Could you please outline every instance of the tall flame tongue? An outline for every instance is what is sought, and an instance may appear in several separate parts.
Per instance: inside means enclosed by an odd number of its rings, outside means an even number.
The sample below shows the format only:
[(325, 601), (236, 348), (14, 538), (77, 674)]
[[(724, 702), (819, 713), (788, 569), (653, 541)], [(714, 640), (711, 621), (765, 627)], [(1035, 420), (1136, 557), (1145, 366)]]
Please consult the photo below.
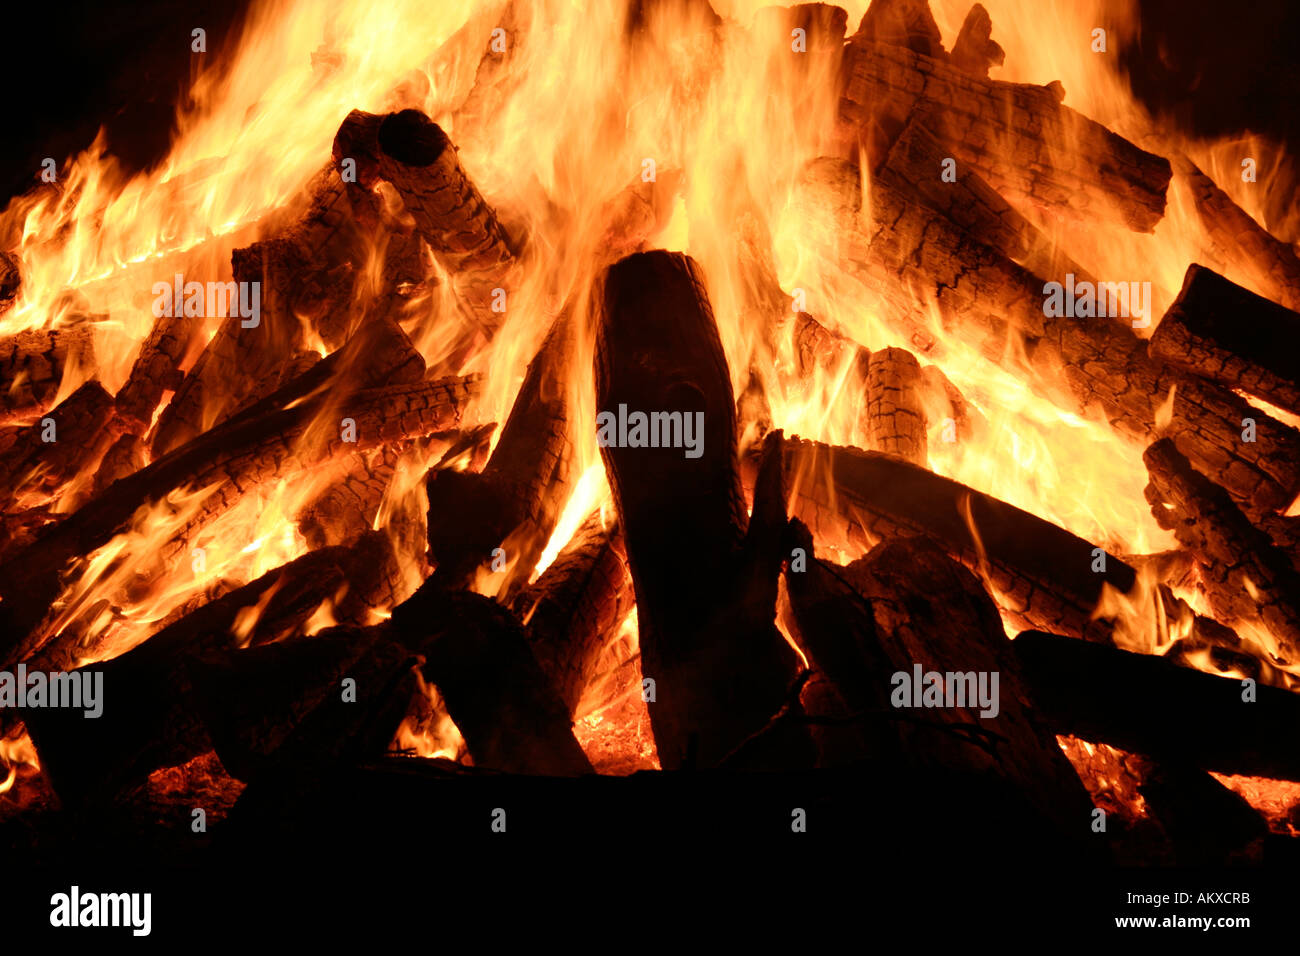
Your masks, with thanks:
[[(0, 218), (0, 249), (17, 249), (24, 284), (4, 322), (5, 332), (90, 326), (95, 364), (68, 364), (56, 401), (92, 378), (116, 393), (152, 326), (153, 285), (179, 274), (205, 281), (229, 281), (231, 251), (272, 232), (273, 213), (294, 202), (328, 159), (336, 131), (350, 111), (421, 110), (443, 126), (459, 149), (458, 158), (515, 237), (526, 237), (502, 330), (463, 354), (454, 372), (483, 371), (484, 388), (468, 415), (469, 421), (506, 422), (528, 364), (559, 315), (587, 316), (600, 272), (618, 257), (645, 245), (687, 252), (703, 267), (737, 395), (757, 395), (775, 428), (835, 444), (864, 444), (851, 353), (794, 377), (801, 360), (791, 339), (767, 340), (757, 319), (766, 311), (803, 312), (872, 351), (911, 344), (888, 322), (881, 291), (860, 281), (841, 255), (833, 222), (799, 202), (799, 182), (814, 159), (846, 154), (831, 51), (792, 49), (790, 24), (759, 0), (709, 5), (701, 0), (482, 3), (326, 0), (315, 3), (264, 3), (253, 10), (236, 46), (198, 74), (167, 157), (156, 169), (128, 178), (105, 151), (102, 137), (64, 167), (57, 183), (14, 200)], [(1147, 507), (1142, 449), (1104, 421), (1063, 411), (1013, 372), (943, 329), (936, 304), (927, 333), (944, 346), (930, 359), (985, 424), (978, 442), (947, 442), (933, 417), (927, 451), (931, 469), (1065, 527), (1113, 553), (1146, 554), (1174, 546)], [(80, 627), (84, 661), (117, 656), (217, 587), (243, 583), (310, 550), (294, 518), (322, 489), (310, 473), (254, 494), (196, 529), (191, 520), (212, 488), (184, 488), (136, 515), (132, 527), (72, 568), (47, 628)], [(1224, 163), (1216, 144), (1164, 139), (1088, 43), (1102, 4), (987, 0), (997, 39), (1007, 52), (996, 78), (1042, 84), (1062, 79), (1068, 104), (1159, 153), (1186, 153), (1212, 173)], [(1149, 236), (1113, 226), (1038, 222), (1064, 254), (1096, 274), (1150, 279), (1156, 315), (1173, 299), (1201, 241), (1196, 217), (1172, 190), (1170, 211)], [(445, 449), (420, 447), (402, 458), (376, 524), (402, 546), (408, 583), (425, 572), (409, 519), (422, 520), (420, 477)], [(579, 428), (570, 497), (531, 577), (541, 572), (588, 513), (610, 502), (592, 429)], [(430, 283), (412, 300), (403, 325), (432, 368), (462, 329), (445, 283)], [(591, 330), (578, 322), (565, 386), (575, 422), (594, 421)], [(1111, 606), (1149, 651), (1160, 651), (1170, 625), (1141, 593)], [(459, 741), (426, 713), (404, 729), (403, 741), (422, 752), (456, 754)], [(950, 49), (971, 4), (965, 0), (937, 0), (932, 9)], [(401, 205), (381, 187), (375, 204), (400, 219)], [(850, 33), (867, 7), (846, 3)], [(0, 755), (7, 764), (25, 759), (13, 745)], [(208, 557), (201, 568), (190, 559), (197, 547)]]

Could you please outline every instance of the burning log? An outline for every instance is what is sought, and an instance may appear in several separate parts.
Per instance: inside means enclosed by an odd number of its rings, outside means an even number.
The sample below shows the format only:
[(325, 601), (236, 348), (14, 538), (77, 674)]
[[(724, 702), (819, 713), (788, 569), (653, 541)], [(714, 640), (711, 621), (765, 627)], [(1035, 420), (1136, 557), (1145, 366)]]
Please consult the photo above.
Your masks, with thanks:
[[(784, 467), (787, 487), (792, 488), (795, 513), (821, 541), (864, 546), (889, 537), (923, 535), (941, 543), (948, 555), (983, 577), (1006, 614), (1020, 626), (1045, 628), (1048, 620), (1057, 632), (1104, 643), (1111, 642), (1111, 625), (1091, 618), (1107, 584), (1123, 595), (1131, 593), (1137, 580), (1134, 568), (1064, 529), (1013, 506), (892, 456), (793, 439), (786, 442)], [(1180, 602), (1162, 590), (1159, 597), (1172, 617), (1181, 612)], [(1206, 622), (1206, 639), (1224, 640), (1222, 630), (1211, 630)]]
[(994, 81), (975, 76), (939, 58), (934, 51), (856, 36), (846, 47), (840, 113), (842, 120), (892, 142), (891, 127), (897, 131), (914, 115), (949, 144), (957, 161), (974, 166), (1003, 196), (1061, 214), (1073, 214), (1119, 222), (1137, 231), (1151, 232), (1164, 214), (1166, 189), (1173, 173), (1167, 160), (1145, 152), (1099, 124), (1062, 105), (1060, 89)]
[(90, 381), (83, 385), (34, 425), (0, 432), (0, 509), (28, 495), (50, 497), (85, 469), (94, 468), (115, 436), (108, 426), (113, 416), (113, 400), (98, 382)]
[(236, 778), (247, 781), (313, 771), (381, 756), (396, 731), (417, 688), (413, 669), (418, 660), (380, 628), (334, 627), (311, 637), (295, 638), (262, 647), (216, 655), (193, 669), (195, 701), (223, 766)]
[(1193, 468), (1170, 439), (1163, 439), (1148, 448), (1143, 456), (1151, 478), (1146, 494), (1160, 527), (1172, 530), (1181, 544), (1195, 552), (1201, 567), (1201, 578), (1217, 618), (1230, 625), (1240, 621), (1256, 621), (1266, 626), (1278, 640), (1278, 647), (1286, 661), (1295, 661), (1300, 654), (1300, 579), (1288, 556), (1273, 544), (1266, 532), (1255, 527), (1238, 509), (1224, 490)]
[(978, 77), (987, 78), (992, 66), (1001, 66), (1005, 59), (1005, 51), (991, 38), (992, 22), (987, 10), (977, 2), (970, 9), (955, 40), (950, 59), (954, 66)]
[[(19, 659), (33, 650), (25, 636), (59, 592), (58, 576), (69, 560), (89, 553), (126, 528), (139, 508), (162, 500), (171, 490), (186, 487), (212, 489), (191, 526), (222, 513), (251, 488), (351, 452), (445, 430), (458, 422), (467, 401), (478, 391), (477, 379), (470, 377), (361, 390), (342, 401), (338, 396), (318, 395), (290, 408), (231, 422), (118, 482), (0, 568), (0, 594)], [(325, 431), (318, 422), (327, 405), (353, 420), (356, 442), (344, 442), (332, 427)], [(304, 442), (310, 430), (317, 440)]]
[(179, 391), (185, 377), (180, 369), (199, 340), (198, 336), (203, 324), (203, 318), (185, 315), (183, 311), (179, 315), (159, 317), (149, 335), (141, 346), (126, 382), (116, 395), (116, 410), (118, 415), (129, 423), (132, 431), (143, 436), (153, 421), (153, 415), (166, 390)]
[(1300, 310), (1300, 260), (1291, 246), (1273, 237), (1198, 168), (1183, 156), (1174, 156), (1175, 187), (1188, 198), (1190, 207), (1195, 211), (1207, 242), (1200, 255), (1218, 271), (1242, 275), (1269, 298), (1292, 310)]
[(1212, 270), (1193, 263), (1187, 271), (1180, 294), (1165, 315), (1149, 342), (1151, 356), (1231, 388), (1238, 388), (1300, 415), (1300, 365), (1288, 344), (1300, 333), (1300, 315), (1233, 283)]
[[(880, 648), (889, 663), (888, 671), (863, 674), (872, 685), (877, 708), (893, 712), (901, 751), (919, 764), (991, 772), (1012, 782), (1046, 818), (1054, 820), (1063, 834), (1085, 833), (1091, 807), (1079, 780), (1050, 733), (1040, 723), (1028, 702), (1028, 690), (995, 606), (975, 576), (952, 561), (934, 544), (921, 537), (888, 541), (838, 573), (871, 605)], [(956, 705), (923, 712), (923, 722), (898, 711), (899, 674), (913, 691), (905, 699), (914, 707), (922, 690), (921, 672), (966, 675), (991, 682), (998, 675), (997, 691), (986, 685), (977, 704), (975, 687), (968, 680), (964, 696), (957, 699), (953, 679), (944, 677), (944, 693), (954, 693)], [(995, 735), (996, 746), (981, 738), (981, 733)]]
[(856, 32), (851, 38), (851, 42), (895, 44), (930, 57), (945, 59), (947, 55), (943, 48), (940, 32), (930, 9), (928, 0), (872, 0)]
[(608, 528), (599, 510), (592, 513), (540, 578), (514, 600), (513, 609), (525, 626), (534, 657), (572, 717), (585, 690), (597, 675), (601, 652), (633, 605), (631, 581), (620, 531), (616, 524)]
[(0, 251), (0, 317), (13, 305), (16, 300), (22, 284), (21, 277), (21, 264), (17, 255)]
[(551, 534), (568, 497), (573, 448), (566, 377), (570, 368), (572, 335), (569, 316), (561, 315), (532, 362), (495, 450), (481, 474), (443, 470), (432, 470), (426, 482), (429, 504), (428, 539), (437, 566), (436, 577), (445, 588), (466, 587), (499, 545), (508, 564), (496, 592), (507, 596), (526, 583)]
[(449, 713), (466, 741), (475, 764), (509, 772), (575, 776), (593, 771), (572, 733), (568, 712), (534, 660), (523, 632), (509, 612), (491, 600), (472, 593), (442, 591), (432, 579), (392, 613), (392, 634), (408, 649), (426, 659), (422, 669), (426, 680), (439, 688)]
[(45, 411), (56, 398), (65, 375), (70, 369), (90, 368), (93, 364), (94, 354), (93, 333), (85, 325), (51, 330), (30, 330), (0, 339), (0, 411), (7, 419)]
[(1222, 773), (1300, 780), (1300, 761), (1292, 744), (1300, 730), (1300, 697), (1289, 691), (1260, 684), (1254, 688), (1255, 700), (1245, 703), (1243, 681), (1178, 666), (1159, 656), (1137, 654), (1031, 630), (1021, 634), (1010, 644), (1025, 676), (1035, 708), (1054, 731), (1112, 744), (1119, 748)]
[(490, 37), (477, 67), (473, 84), (465, 101), (454, 113), (454, 127), (459, 139), (482, 138), (494, 117), (499, 116), (506, 102), (522, 79), (521, 71), (512, 68), (525, 48), (534, 17), (534, 5), (526, 0), (508, 0), (499, 23)]
[(368, 187), (380, 178), (392, 184), (415, 220), (417, 229), (451, 275), (455, 290), (467, 314), (490, 339), (503, 322), (504, 309), (495, 307), (506, 289), (515, 257), (507, 236), (495, 214), (461, 167), (455, 148), (442, 129), (417, 110), (406, 110), (383, 117), (354, 110), (343, 123), (333, 145), (336, 162), (350, 157), (357, 161), (359, 181)]
[[(99, 674), (111, 697), (99, 718), (86, 720), (80, 711), (55, 708), (32, 709), (23, 717), (40, 751), (43, 769), (63, 801), (74, 804), (102, 800), (143, 782), (155, 769), (178, 765), (212, 748), (211, 742), (195, 703), (193, 678), (214, 656), (234, 649), (240, 642), (235, 629), (244, 631), (243, 641), (261, 645), (299, 632), (324, 599), (341, 589), (362, 564), (348, 549), (332, 548), (310, 553), (196, 609), (121, 656), (83, 668), (75, 673)], [(32, 669), (71, 670), (86, 650), (66, 641), (47, 648), (27, 664)], [(260, 610), (251, 626), (238, 623), (255, 609)]]
[(307, 505), (297, 516), (298, 529), (313, 549), (344, 543), (371, 529), (384, 494), (395, 472), (400, 453), (399, 446), (385, 445), (368, 451), (350, 454), (332, 466), (335, 476), (328, 488)]
[[(778, 458), (773, 457), (760, 477), (748, 532), (736, 461), (736, 414), (727, 365), (701, 276), (692, 259), (658, 251), (630, 256), (606, 271), (596, 350), (597, 409), (622, 417), (629, 411), (681, 421), (677, 436), (637, 445), (606, 433), (602, 451), (625, 537), (638, 608), (643, 674), (658, 690), (649, 712), (662, 766), (715, 765), (759, 729), (781, 708), (796, 670), (794, 658), (773, 624), (784, 517)], [(687, 426), (691, 426), (699, 456), (689, 457)], [(783, 746), (798, 748), (798, 740), (782, 740)]]
[[(1037, 378), (1045, 392), (1064, 407), (1085, 414), (1100, 412), (1120, 432), (1149, 442), (1160, 437), (1156, 414), (1173, 392), (1172, 423), (1180, 449), (1199, 466), (1214, 473), (1252, 517), (1287, 506), (1300, 488), (1300, 434), (1255, 409), (1229, 390), (1150, 359), (1145, 341), (1110, 317), (1085, 320), (1045, 314), (1043, 281), (884, 183), (872, 184), (870, 234), (860, 224), (861, 189), (855, 166), (824, 158), (807, 168), (801, 202), (841, 245), (840, 256), (875, 285), (895, 325), (923, 352), (942, 350), (932, 328), (931, 308), (937, 303), (943, 331), (978, 345), (991, 360), (1004, 363), (1023, 348), (1027, 361), (1016, 363), (1021, 373)], [(1257, 424), (1258, 441), (1242, 442), (1240, 422), (1251, 417)], [(1063, 369), (1064, 385), (1047, 377), (1054, 369)]]
[(866, 415), (868, 437), (873, 449), (905, 459), (924, 468), (927, 464), (927, 423), (921, 395), (923, 380), (920, 364), (904, 349), (888, 348), (871, 354), (867, 378), (868, 401)]

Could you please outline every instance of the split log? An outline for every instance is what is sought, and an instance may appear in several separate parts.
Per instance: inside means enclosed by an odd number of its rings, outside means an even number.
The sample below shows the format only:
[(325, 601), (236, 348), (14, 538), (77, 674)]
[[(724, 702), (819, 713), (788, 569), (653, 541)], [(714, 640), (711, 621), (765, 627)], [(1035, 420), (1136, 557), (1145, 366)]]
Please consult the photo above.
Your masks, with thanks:
[(1217, 619), (1229, 625), (1249, 621), (1265, 625), (1276, 639), (1283, 660), (1294, 662), (1300, 657), (1300, 577), (1285, 554), (1235, 506), (1226, 492), (1191, 466), (1169, 438), (1149, 446), (1143, 457), (1151, 479), (1146, 495), (1158, 524), (1174, 532), (1180, 544), (1197, 554), (1202, 582)]
[(633, 595), (624, 546), (616, 522), (608, 526), (599, 509), (587, 518), (546, 571), (512, 603), (513, 610), (525, 627), (533, 655), (572, 717), (586, 689), (597, 676), (601, 653), (633, 606)]
[(1189, 267), (1181, 290), (1148, 343), (1152, 357), (1219, 383), (1228, 388), (1237, 388), (1300, 415), (1300, 362), (1293, 353), (1293, 344), (1300, 335), (1300, 314), (1257, 295), (1203, 266), (1194, 264)]
[(22, 510), (38, 505), (58, 492), (81, 473), (95, 468), (116, 435), (108, 426), (113, 417), (113, 400), (98, 382), (90, 381), (83, 385), (34, 425), (0, 431), (0, 508), (6, 508), (16, 500), (31, 499)]
[(992, 66), (1001, 66), (1005, 59), (1005, 52), (1001, 46), (991, 39), (992, 25), (990, 16), (982, 4), (976, 3), (971, 8), (962, 24), (951, 53), (951, 62), (958, 68), (978, 77), (987, 77)]
[(492, 308), (500, 290), (508, 289), (515, 256), (509, 240), (491, 207), (487, 204), (458, 161), (455, 148), (442, 129), (417, 110), (406, 110), (383, 117), (354, 110), (341, 125), (333, 146), (336, 162), (350, 157), (357, 160), (359, 184), (369, 187), (379, 178), (393, 184), (415, 221), (417, 229), (450, 274), (454, 288), (466, 314), (489, 339), (502, 324), (504, 312)]
[[(658, 251), (630, 256), (606, 271), (596, 350), (597, 409), (673, 413), (697, 428), (698, 458), (687, 457), (680, 432), (676, 447), (632, 447), (607, 444), (602, 452), (625, 537), (638, 608), (643, 675), (656, 682), (657, 696), (649, 712), (662, 766), (715, 766), (781, 709), (796, 671), (795, 659), (773, 624), (784, 517), (779, 464), (774, 452), (760, 480), (748, 531), (736, 460), (736, 412), (727, 365), (700, 272), (689, 257)], [(806, 742), (793, 737), (773, 742), (777, 752), (762, 760), (795, 761)], [(767, 438), (769, 447), (779, 448), (779, 433)]]
[[(191, 527), (224, 512), (251, 489), (348, 453), (448, 429), (459, 422), (467, 402), (478, 392), (478, 380), (472, 377), (361, 390), (341, 400), (339, 396), (319, 395), (288, 408), (236, 422), (215, 430), (114, 485), (0, 568), (0, 606), (7, 618), (10, 648), (4, 659), (18, 659), (33, 651), (27, 634), (59, 592), (59, 575), (71, 559), (88, 554), (127, 527), (139, 508), (161, 501), (173, 488), (211, 488)], [(330, 412), (354, 420), (356, 442), (343, 441), (335, 424), (326, 424)]]
[(46, 411), (56, 398), (66, 373), (74, 369), (90, 369), (94, 362), (93, 333), (85, 325), (51, 330), (30, 330), (0, 339), (0, 411), (7, 419)]
[(1136, 231), (1151, 232), (1164, 215), (1166, 189), (1173, 174), (1169, 162), (1145, 151), (1059, 102), (1064, 94), (1058, 89), (988, 80), (970, 74), (934, 55), (892, 42), (874, 42), (864, 37), (852, 39), (845, 50), (840, 113), (842, 121), (861, 128), (878, 141), (889, 142), (913, 114), (951, 146), (958, 161), (975, 166), (996, 190), (1013, 201), (1044, 207), (1052, 212), (1121, 223)]
[[(887, 455), (790, 438), (785, 445), (785, 477), (795, 515), (811, 528), (818, 541), (837, 547), (869, 547), (888, 537), (925, 535), (940, 543), (948, 555), (984, 578), (1006, 614), (1020, 627), (1046, 629), (1048, 621), (1057, 632), (1109, 644), (1113, 626), (1091, 617), (1107, 585), (1124, 595), (1132, 592), (1136, 581), (1135, 568), (1106, 553), (1102, 570), (1093, 572), (1100, 549), (1050, 522), (942, 476)], [(1184, 606), (1163, 588), (1158, 592), (1166, 614), (1175, 619), (1184, 613)], [(1196, 620), (1196, 631), (1219, 643), (1231, 639), (1209, 621)], [(753, 460), (745, 462), (752, 474)]]
[(528, 580), (545, 547), (571, 491), (571, 469), (574, 452), (569, 394), (573, 339), (572, 320), (567, 313), (560, 315), (529, 368), (492, 456), (481, 474), (437, 469), (430, 473), (425, 484), (429, 502), (428, 537), (430, 550), (438, 566), (435, 576), (444, 588), (466, 588), (478, 570), (493, 558), (493, 550), (501, 546), (507, 566), (496, 583), (495, 593), (507, 600)]
[(1204, 236), (1200, 257), (1216, 270), (1240, 276), (1268, 298), (1290, 309), (1300, 311), (1300, 259), (1291, 246), (1273, 237), (1186, 157), (1174, 156), (1175, 187), (1196, 215)]
[(427, 681), (437, 686), (477, 765), (511, 772), (574, 776), (593, 771), (572, 733), (568, 712), (534, 660), (522, 630), (507, 610), (479, 594), (441, 591), (431, 579), (392, 613), (391, 632), (408, 650), (424, 657), (423, 673)]
[(1244, 702), (1243, 681), (1178, 666), (1161, 657), (1132, 653), (1046, 633), (1022, 632), (1011, 644), (1028, 682), (1035, 709), (1055, 732), (1108, 743), (1119, 748), (1222, 773), (1300, 780), (1300, 758), (1292, 745), (1300, 728), (1300, 696), (1283, 689), (1257, 684), (1255, 701)]
[[(942, 356), (940, 335), (960, 338), (981, 348), (989, 360), (1014, 367), (1037, 382), (1043, 393), (1066, 409), (1087, 415), (1102, 415), (1123, 434), (1149, 443), (1161, 437), (1156, 415), (1173, 391), (1172, 429), (1180, 449), (1199, 467), (1216, 475), (1252, 518), (1287, 506), (1300, 488), (1300, 434), (1255, 409), (1228, 389), (1151, 359), (1145, 342), (1121, 321), (1045, 315), (1043, 280), (948, 223), (945, 219), (884, 183), (872, 184), (870, 226), (861, 223), (861, 188), (856, 166), (836, 160), (820, 158), (807, 168), (797, 203), (837, 246), (839, 259), (874, 285), (888, 321), (921, 352)], [(1241, 420), (1250, 416), (1257, 422), (1257, 442), (1241, 442)], [(932, 317), (937, 305), (940, 328)]]
[(927, 466), (927, 424), (922, 397), (923, 380), (920, 365), (911, 353), (899, 348), (888, 348), (871, 353), (867, 378), (866, 432), (874, 450), (898, 457), (923, 467)]
[[(1168, 863), (1177, 866), (1222, 866), (1234, 863), (1257, 862), (1262, 843), (1269, 835), (1268, 826), (1260, 814), (1241, 796), (1195, 766), (1168, 761), (1158, 761), (1149, 766), (1138, 788), (1149, 813), (1159, 824), (1174, 852)], [(1205, 826), (1208, 820), (1214, 821), (1214, 827)]]

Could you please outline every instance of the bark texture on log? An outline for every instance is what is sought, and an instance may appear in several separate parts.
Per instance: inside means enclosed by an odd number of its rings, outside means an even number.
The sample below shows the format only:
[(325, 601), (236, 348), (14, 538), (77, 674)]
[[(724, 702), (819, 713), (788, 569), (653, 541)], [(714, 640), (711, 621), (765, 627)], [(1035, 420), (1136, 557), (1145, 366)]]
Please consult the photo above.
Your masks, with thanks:
[(911, 353), (899, 348), (888, 348), (871, 353), (867, 378), (867, 434), (874, 450), (898, 457), (922, 467), (927, 467), (927, 424), (922, 395), (923, 379), (920, 365)]
[(510, 290), (509, 277), (516, 257), (507, 236), (496, 215), (460, 165), (455, 148), (442, 129), (417, 110), (406, 110), (383, 117), (354, 110), (342, 124), (334, 144), (335, 159), (356, 158), (360, 182), (369, 186), (378, 178), (393, 184), (415, 221), (418, 230), (448, 271), (465, 312), (490, 339), (504, 321), (504, 312), (494, 308), (500, 290)]
[(1296, 414), (1300, 414), (1300, 361), (1293, 346), (1300, 334), (1300, 314), (1242, 288), (1213, 271), (1195, 263), (1188, 268), (1181, 291), (1150, 340), (1149, 347), (1152, 357), (1232, 388), (1238, 388)]
[(602, 650), (615, 635), (617, 627), (633, 607), (633, 593), (622, 536), (616, 522), (609, 526), (598, 509), (584, 522), (547, 570), (513, 602), (513, 609), (524, 625), (533, 655), (572, 717), (587, 687), (596, 676)]
[(1265, 625), (1278, 641), (1278, 649), (1285, 660), (1295, 662), (1300, 656), (1300, 578), (1286, 554), (1274, 545), (1266, 532), (1255, 527), (1234, 504), (1226, 492), (1192, 467), (1170, 439), (1164, 439), (1150, 446), (1144, 456), (1151, 480), (1146, 493), (1158, 524), (1173, 531), (1180, 544), (1196, 553), (1201, 570), (1201, 579), (1217, 618), (1230, 626), (1248, 620)]
[[(682, 447), (603, 447), (602, 452), (624, 532), (637, 600), (643, 675), (655, 681), (658, 695), (649, 712), (663, 767), (716, 765), (779, 711), (796, 671), (794, 656), (773, 624), (785, 515), (780, 490), (779, 461), (773, 455), (757, 493), (748, 531), (736, 460), (736, 414), (727, 365), (700, 272), (691, 259), (678, 254), (654, 252), (629, 256), (606, 272), (596, 351), (597, 409), (617, 414), (620, 409), (679, 413), (703, 424), (699, 458), (689, 458)], [(798, 748), (798, 740), (779, 743)]]
[(1058, 91), (1050, 88), (988, 80), (974, 76), (934, 55), (891, 42), (872, 42), (866, 37), (852, 39), (846, 48), (840, 112), (843, 121), (860, 126), (877, 125), (889, 141), (888, 126), (898, 130), (914, 114), (951, 145), (959, 162), (974, 165), (998, 191), (1011, 200), (1045, 207), (1054, 212), (1122, 223), (1137, 231), (1150, 232), (1165, 214), (1165, 191), (1173, 174), (1168, 161), (1144, 151), (1061, 103)]
[[(84, 384), (35, 424), (19, 428), (0, 429), (0, 510), (7, 510), (15, 500), (32, 499), (26, 507), (34, 507), (58, 492), (81, 473), (95, 468), (116, 435), (108, 426), (113, 419), (114, 401), (97, 381), (91, 381)], [(84, 497), (87, 487), (76, 497)]]
[(573, 776), (591, 772), (592, 768), (572, 733), (568, 712), (534, 659), (522, 630), (509, 612), (491, 600), (472, 593), (443, 591), (431, 580), (392, 613), (391, 632), (405, 647), (426, 659), (422, 670), (427, 681), (437, 686), (477, 765), (510, 772)]
[(84, 325), (54, 330), (32, 330), (0, 338), (0, 412), (6, 417), (16, 417), (43, 411), (49, 408), (57, 396), (65, 374), (71, 368), (90, 368), (94, 360), (94, 345), (92, 331)]
[[(847, 268), (863, 276), (879, 294), (885, 318), (920, 351), (942, 354), (942, 337), (953, 336), (980, 347), (990, 359), (1032, 377), (1047, 396), (1070, 411), (1102, 416), (1125, 435), (1148, 442), (1161, 437), (1156, 415), (1173, 390), (1173, 423), (1178, 446), (1197, 466), (1215, 474), (1252, 517), (1287, 506), (1300, 488), (1300, 434), (1255, 409), (1228, 389), (1151, 359), (1145, 342), (1120, 320), (1071, 318), (1045, 315), (1044, 281), (947, 222), (933, 211), (881, 182), (872, 185), (870, 225), (861, 223), (861, 188), (856, 166), (835, 159), (818, 159), (806, 169), (798, 206), (823, 230)], [(1242, 442), (1240, 421), (1248, 416), (1257, 422), (1258, 441)], [(937, 304), (939, 329), (932, 315)]]
[[(59, 574), (70, 560), (90, 553), (125, 528), (139, 508), (161, 500), (175, 488), (211, 488), (191, 526), (221, 514), (254, 487), (278, 480), (336, 457), (399, 440), (424, 436), (454, 427), (461, 419), (466, 403), (478, 392), (477, 378), (443, 380), (362, 390), (337, 403), (339, 396), (322, 395), (288, 409), (235, 422), (119, 481), (0, 568), (0, 594), (4, 596), (3, 608), (19, 658), (32, 651), (25, 636), (59, 593)], [(343, 442), (336, 422), (321, 418), (328, 409), (355, 421), (356, 442)]]
[(142, 344), (127, 380), (116, 396), (116, 412), (128, 422), (136, 434), (143, 435), (152, 423), (154, 413), (166, 390), (179, 390), (184, 378), (181, 368), (198, 342), (198, 335), (203, 323), (202, 318), (182, 315), (158, 317), (150, 334)]

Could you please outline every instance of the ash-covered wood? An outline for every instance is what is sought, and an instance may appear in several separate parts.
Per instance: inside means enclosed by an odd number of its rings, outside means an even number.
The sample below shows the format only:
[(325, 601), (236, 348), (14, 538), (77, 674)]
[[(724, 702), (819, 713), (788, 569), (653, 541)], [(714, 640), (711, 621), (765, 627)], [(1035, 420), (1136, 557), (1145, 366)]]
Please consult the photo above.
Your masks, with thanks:
[(509, 276), (514, 262), (514, 252), (503, 226), (459, 163), (454, 145), (440, 127), (415, 109), (382, 116), (353, 111), (342, 124), (334, 144), (335, 160), (356, 159), (360, 183), (370, 185), (380, 178), (392, 184), (415, 220), (417, 229), (449, 273), (462, 307), (483, 334), (491, 338), (505, 320), (501, 296), (510, 292)]
[[(655, 681), (656, 699), (648, 705), (660, 760), (665, 768), (715, 765), (781, 710), (796, 669), (794, 656), (773, 624), (784, 517), (778, 460), (773, 457), (760, 481), (748, 530), (736, 461), (736, 413), (727, 365), (699, 268), (686, 256), (657, 251), (628, 257), (606, 272), (596, 351), (597, 410), (617, 416), (632, 412), (678, 414), (679, 434), (637, 447), (608, 430), (602, 451), (624, 533), (637, 598), (643, 677)], [(798, 759), (790, 750), (807, 744), (794, 738), (780, 740), (772, 757), (788, 762)], [(688, 423), (695, 451), (686, 447)]]
[(888, 348), (871, 353), (867, 377), (867, 400), (866, 419), (868, 439), (874, 449), (903, 459), (923, 467), (927, 466), (927, 424), (922, 395), (924, 381), (919, 363), (911, 353), (903, 349)]
[(1137, 654), (1047, 633), (1023, 632), (1011, 644), (1025, 674), (1035, 708), (1054, 731), (1223, 773), (1300, 780), (1300, 761), (1292, 744), (1300, 730), (1300, 697), (1289, 691), (1261, 684), (1254, 686), (1255, 700), (1247, 703), (1242, 679), (1214, 675), (1174, 664), (1159, 656)]
[(1266, 532), (1255, 527), (1218, 485), (1192, 467), (1170, 439), (1164, 439), (1150, 446), (1143, 455), (1151, 480), (1146, 493), (1158, 524), (1173, 531), (1180, 544), (1196, 553), (1201, 572), (1200, 578), (1217, 618), (1230, 626), (1247, 620), (1264, 624), (1277, 640), (1282, 658), (1293, 663), (1300, 655), (1300, 578), (1285, 552), (1275, 546)]
[(593, 770), (571, 731), (569, 713), (533, 657), (522, 629), (507, 610), (479, 594), (443, 591), (431, 579), (394, 611), (391, 622), (392, 633), (405, 647), (424, 658), (422, 669), (426, 680), (437, 686), (477, 765), (510, 772), (573, 776)]
[(896, 42), (875, 42), (863, 37), (851, 39), (845, 51), (840, 114), (844, 122), (860, 127), (877, 142), (888, 142), (914, 114), (950, 144), (958, 161), (973, 165), (1008, 199), (1047, 209), (1053, 213), (1124, 224), (1137, 231), (1150, 232), (1165, 214), (1166, 190), (1173, 172), (1168, 161), (1144, 151), (1099, 124), (1063, 105), (1057, 89), (983, 79), (930, 54)]
[(588, 685), (597, 677), (601, 653), (634, 605), (631, 580), (621, 534), (612, 516), (607, 520), (598, 509), (587, 518), (545, 572), (513, 601), (513, 610), (524, 625), (533, 655), (572, 716)]
[(1300, 338), (1300, 314), (1253, 293), (1205, 267), (1194, 263), (1188, 268), (1180, 294), (1168, 310), (1148, 344), (1153, 357), (1228, 387), (1240, 389), (1300, 415), (1300, 359), (1293, 344)]
[(0, 338), (0, 414), (8, 418), (46, 411), (54, 402), (65, 374), (70, 368), (90, 370), (94, 363), (94, 344), (92, 330), (86, 324), (51, 330), (31, 330)]

